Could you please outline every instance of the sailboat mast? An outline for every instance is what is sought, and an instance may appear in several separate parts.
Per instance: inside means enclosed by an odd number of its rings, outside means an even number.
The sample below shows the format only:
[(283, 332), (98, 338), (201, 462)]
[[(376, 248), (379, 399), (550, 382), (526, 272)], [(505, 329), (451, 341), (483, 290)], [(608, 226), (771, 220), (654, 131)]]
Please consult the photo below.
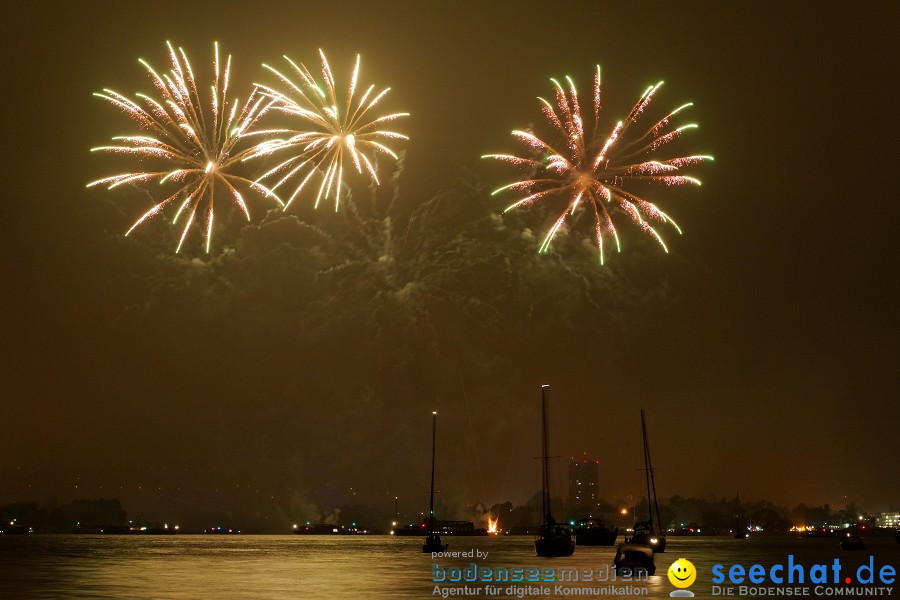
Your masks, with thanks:
[(644, 469), (645, 475), (645, 481), (647, 489), (648, 520), (652, 530), (653, 518), (653, 513), (651, 505), (650, 467), (649, 466), (649, 456), (646, 431), (644, 411), (642, 408), (641, 411), (642, 437), (643, 447)]
[(437, 412), (433, 410), (432, 452), (431, 475), (430, 498), (429, 521), (429, 535), (433, 534), (434, 530), (434, 492), (435, 470), (435, 459), (436, 437), (436, 418)]
[(541, 454), (542, 462), (542, 507), (544, 518), (544, 522), (549, 524), (551, 518), (550, 505), (549, 482), (548, 449), (547, 410), (546, 406), (549, 390), (549, 385), (542, 385), (542, 401), (541, 405), (542, 415), (542, 450)]
[[(661, 521), (659, 513), (659, 508), (656, 494), (654, 474), (653, 471), (645, 420), (644, 412), (642, 408), (641, 414), (643, 437), (644, 442), (645, 460), (648, 476), (648, 512), (650, 512), (650, 500), (649, 496), (652, 487), (652, 497), (657, 521), (657, 525), (660, 529), (660, 535), (662, 532)], [(652, 512), (650, 521), (652, 522)]]

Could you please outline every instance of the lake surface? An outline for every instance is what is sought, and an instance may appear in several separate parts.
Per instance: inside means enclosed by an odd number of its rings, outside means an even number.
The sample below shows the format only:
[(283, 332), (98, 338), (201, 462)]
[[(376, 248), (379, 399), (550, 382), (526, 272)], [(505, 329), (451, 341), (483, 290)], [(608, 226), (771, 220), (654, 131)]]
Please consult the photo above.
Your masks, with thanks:
[[(433, 563), (444, 569), (463, 568), (474, 562), (483, 568), (589, 569), (600, 574), (612, 563), (615, 548), (579, 547), (573, 557), (550, 559), (535, 557), (532, 537), (450, 537), (450, 551), (487, 551), (487, 558), (435, 558), (421, 553), (421, 539), (384, 536), (221, 536), (217, 535), (139, 536), (32, 535), (24, 536), (0, 536), (0, 598), (229, 598), (378, 599), (442, 597), (434, 593), (436, 584), (442, 590), (476, 593), (449, 597), (513, 598), (605, 597), (601, 595), (580, 595), (576, 587), (604, 588), (606, 597), (668, 598), (672, 590), (665, 571), (680, 556), (692, 561), (699, 574), (691, 589), (698, 598), (726, 597), (713, 594), (712, 566), (723, 563), (726, 574), (732, 564), (769, 566), (788, 562), (788, 554), (808, 569), (817, 563), (832, 565), (837, 557), (842, 564), (841, 580), (846, 573), (856, 578), (856, 568), (872, 559), (877, 571), (886, 564), (900, 571), (900, 545), (892, 538), (866, 538), (867, 551), (842, 552), (836, 538), (807, 539), (759, 536), (750, 539), (669, 537), (667, 553), (656, 555), (657, 575), (640, 582), (619, 581), (564, 583), (566, 591), (555, 590), (561, 582), (537, 583), (432, 582)], [(865, 588), (881, 588), (880, 597), (900, 597), (898, 584), (883, 586), (877, 582)], [(775, 597), (772, 593), (739, 595), (736, 587), (733, 597)], [(499, 587), (499, 594), (488, 595), (488, 585)], [(844, 584), (827, 584), (828, 589), (856, 586)], [(807, 581), (813, 598), (815, 585)], [(772, 589), (772, 582), (758, 587)], [(545, 593), (524, 593), (538, 591), (542, 585)]]

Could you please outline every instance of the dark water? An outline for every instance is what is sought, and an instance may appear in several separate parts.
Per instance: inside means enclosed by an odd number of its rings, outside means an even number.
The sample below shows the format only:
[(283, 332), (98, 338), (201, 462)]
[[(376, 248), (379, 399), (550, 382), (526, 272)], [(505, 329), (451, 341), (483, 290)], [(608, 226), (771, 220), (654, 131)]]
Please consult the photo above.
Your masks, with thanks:
[[(603, 572), (612, 560), (614, 548), (579, 547), (572, 558), (543, 559), (535, 556), (530, 537), (449, 538), (450, 550), (488, 552), (487, 559), (437, 558), (421, 554), (419, 538), (299, 536), (77, 536), (31, 535), (27, 536), (0, 536), (0, 595), (4, 598), (297, 598), (309, 599), (424, 598), (437, 597), (432, 579), (432, 563), (445, 568), (464, 567), (475, 561), (480, 567), (585, 568)], [(680, 556), (689, 559), (699, 571), (696, 583), (691, 588), (698, 598), (712, 598), (711, 571), (714, 564), (742, 565), (787, 563), (789, 553), (801, 564), (832, 563), (840, 557), (843, 574), (856, 575), (856, 568), (872, 556), (877, 569), (888, 564), (900, 571), (900, 545), (892, 538), (867, 538), (868, 551), (841, 552), (836, 538), (812, 539), (758, 536), (745, 541), (722, 538), (669, 538), (669, 551), (656, 556), (657, 575), (644, 582), (617, 582), (565, 583), (568, 594), (555, 591), (557, 583), (515, 583), (517, 587), (545, 585), (550, 593), (524, 596), (528, 598), (603, 597), (594, 595), (580, 596), (571, 589), (585, 586), (606, 588), (608, 597), (619, 587), (618, 598), (645, 594), (650, 598), (667, 598), (673, 589), (666, 576), (667, 567)], [(486, 583), (439, 583), (441, 589), (478, 591), (478, 595), (450, 597), (511, 598), (506, 592), (511, 583), (490, 584), (501, 588), (499, 595), (487, 595)], [(888, 585), (893, 593), (881, 592), (882, 597), (900, 597), (900, 585)]]

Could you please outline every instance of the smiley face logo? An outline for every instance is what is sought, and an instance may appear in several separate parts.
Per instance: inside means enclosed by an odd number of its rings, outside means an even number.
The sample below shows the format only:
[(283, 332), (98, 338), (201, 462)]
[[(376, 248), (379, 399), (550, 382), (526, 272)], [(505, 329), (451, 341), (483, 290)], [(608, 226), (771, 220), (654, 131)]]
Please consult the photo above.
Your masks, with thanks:
[(695, 582), (697, 573), (693, 564), (684, 558), (680, 558), (672, 563), (668, 570), (668, 578), (672, 585), (678, 588), (688, 588)]

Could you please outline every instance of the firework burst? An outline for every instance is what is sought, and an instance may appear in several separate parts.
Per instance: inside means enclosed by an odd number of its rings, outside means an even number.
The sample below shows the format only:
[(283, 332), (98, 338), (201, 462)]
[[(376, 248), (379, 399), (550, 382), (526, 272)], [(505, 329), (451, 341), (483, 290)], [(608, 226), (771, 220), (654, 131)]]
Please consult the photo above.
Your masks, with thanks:
[(284, 150), (292, 152), (288, 158), (259, 177), (257, 181), (279, 177), (271, 187), (275, 191), (290, 180), (296, 182), (285, 206), (290, 205), (316, 173), (322, 174), (315, 201), (315, 207), (332, 196), (337, 211), (344, 182), (344, 166), (353, 168), (362, 175), (364, 169), (376, 186), (380, 184), (374, 164), (376, 154), (386, 154), (397, 160), (399, 156), (384, 143), (390, 140), (408, 139), (406, 135), (382, 129), (383, 125), (410, 113), (395, 113), (374, 117), (372, 109), (388, 93), (390, 87), (374, 95), (375, 85), (370, 85), (357, 97), (361, 61), (358, 55), (345, 96), (339, 99), (336, 82), (324, 53), (320, 49), (323, 83), (319, 84), (305, 65), (284, 57), (291, 69), (291, 77), (268, 65), (262, 65), (277, 76), (286, 87), (284, 92), (256, 83), (260, 93), (273, 101), (273, 110), (282, 112), (298, 120), (301, 126), (296, 128), (262, 130), (245, 135), (282, 135), (286, 137), (264, 141), (257, 145), (255, 154), (245, 159)]
[(167, 206), (179, 204), (172, 221), (177, 224), (182, 217), (185, 221), (175, 252), (179, 252), (198, 212), (204, 213), (205, 248), (209, 252), (213, 228), (216, 187), (227, 192), (249, 221), (249, 209), (238, 187), (248, 186), (283, 204), (274, 193), (258, 183), (230, 172), (253, 148), (240, 151), (234, 150), (240, 137), (271, 105), (271, 101), (254, 91), (242, 106), (239, 98), (228, 98), (231, 58), (229, 54), (223, 69), (220, 63), (218, 45), (214, 45), (213, 82), (206, 110), (189, 61), (183, 50), (167, 43), (172, 66), (168, 73), (159, 74), (143, 59), (138, 60), (148, 71), (159, 95), (159, 100), (138, 92), (135, 101), (110, 89), (95, 94), (121, 109), (144, 130), (144, 134), (113, 137), (117, 145), (93, 148), (92, 151), (119, 153), (150, 160), (161, 166), (157, 169), (114, 175), (89, 183), (88, 187), (104, 185), (111, 189), (123, 185), (154, 181), (174, 187), (175, 191), (142, 215), (125, 234), (129, 234), (139, 225), (162, 212)]
[(575, 215), (577, 210), (588, 210), (592, 215), (601, 264), (605, 262), (604, 239), (613, 238), (618, 252), (621, 246), (613, 216), (622, 212), (641, 229), (655, 238), (667, 253), (667, 246), (651, 222), (669, 224), (680, 234), (679, 226), (654, 203), (627, 189), (637, 182), (649, 182), (672, 186), (689, 184), (700, 185), (700, 180), (681, 173), (682, 167), (713, 159), (707, 155), (691, 155), (674, 158), (657, 158), (656, 151), (698, 125), (687, 124), (673, 129), (669, 124), (675, 116), (693, 104), (687, 103), (677, 108), (642, 132), (632, 133), (662, 83), (648, 87), (625, 118), (606, 133), (600, 127), (601, 89), (600, 69), (598, 65), (593, 85), (592, 122), (584, 123), (576, 89), (571, 78), (565, 77), (567, 87), (552, 79), (555, 90), (555, 104), (540, 98), (542, 112), (560, 140), (555, 146), (528, 132), (515, 130), (511, 134), (529, 148), (530, 157), (501, 154), (490, 154), (482, 156), (503, 161), (528, 169), (529, 176), (494, 190), (494, 195), (507, 191), (519, 192), (523, 196), (506, 208), (505, 212), (549, 198), (561, 198), (565, 205), (539, 247), (545, 253), (568, 217)]

